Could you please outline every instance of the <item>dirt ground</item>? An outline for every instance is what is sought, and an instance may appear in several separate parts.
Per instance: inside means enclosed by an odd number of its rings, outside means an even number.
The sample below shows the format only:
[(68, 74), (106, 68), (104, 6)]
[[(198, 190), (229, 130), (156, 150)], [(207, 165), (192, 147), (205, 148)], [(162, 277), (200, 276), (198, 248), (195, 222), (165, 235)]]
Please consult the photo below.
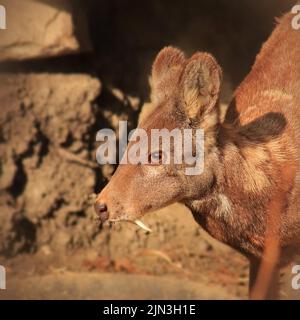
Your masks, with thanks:
[[(32, 282), (31, 293), (36, 299), (38, 291), (42, 295), (46, 294), (39, 289), (39, 282), (47, 276), (53, 276), (52, 281), (58, 277), (68, 277), (69, 273), (77, 275), (78, 282), (84, 283), (86, 274), (97, 274), (101, 283), (103, 274), (111, 273), (110, 282), (118, 285), (119, 277), (113, 275), (137, 275), (136, 281), (144, 282), (145, 276), (157, 276), (157, 279), (176, 279), (175, 285), (180, 286), (188, 281), (198, 285), (198, 298), (230, 299), (234, 298), (245, 299), (247, 295), (248, 267), (247, 262), (243, 257), (232, 250), (214, 240), (197, 226), (188, 210), (180, 205), (174, 205), (144, 217), (144, 221), (153, 229), (153, 233), (147, 234), (133, 226), (129, 224), (115, 225), (111, 228), (105, 225), (106, 243), (92, 249), (77, 250), (64, 254), (60, 254), (49, 246), (44, 245), (34, 254), (20, 254), (13, 258), (6, 260), (2, 260), (7, 269), (7, 281), (11, 281), (15, 290), (9, 294), (19, 296), (19, 289), (24, 286), (24, 279)], [(112, 296), (123, 296), (122, 290), (117, 290)], [(58, 297), (56, 291), (50, 292), (52, 298)], [(180, 289), (176, 297), (180, 299)], [(146, 292), (141, 292), (141, 298)], [(72, 293), (66, 298), (72, 298)], [(143, 285), (146, 291), (147, 286)], [(169, 298), (173, 297), (170, 293)]]
[(184, 279), (184, 281), (171, 276), (160, 277), (145, 275), (94, 273), (86, 272), (77, 273), (71, 272), (64, 272), (59, 274), (51, 274), (43, 276), (38, 276), (21, 279), (13, 280), (9, 282), (9, 287), (4, 294), (0, 293), (0, 297), (4, 299), (61, 299), (65, 300), (72, 299), (78, 299), (85, 300), (89, 299), (104, 300), (126, 299), (149, 300), (155, 300), (160, 299), (165, 300), (170, 300), (221, 299), (233, 299), (236, 297), (229, 294), (224, 288), (216, 286), (208, 286), (203, 283), (198, 283)]

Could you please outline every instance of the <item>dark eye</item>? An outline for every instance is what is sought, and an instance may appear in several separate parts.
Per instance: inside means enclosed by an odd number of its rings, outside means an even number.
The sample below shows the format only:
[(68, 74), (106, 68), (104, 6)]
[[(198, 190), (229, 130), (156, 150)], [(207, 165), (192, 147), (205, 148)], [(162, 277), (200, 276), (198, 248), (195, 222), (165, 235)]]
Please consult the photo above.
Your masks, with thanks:
[(149, 153), (148, 162), (151, 163), (152, 163), (152, 161), (156, 163), (162, 163), (163, 155), (163, 151), (159, 150), (160, 151), (156, 151), (150, 154)]

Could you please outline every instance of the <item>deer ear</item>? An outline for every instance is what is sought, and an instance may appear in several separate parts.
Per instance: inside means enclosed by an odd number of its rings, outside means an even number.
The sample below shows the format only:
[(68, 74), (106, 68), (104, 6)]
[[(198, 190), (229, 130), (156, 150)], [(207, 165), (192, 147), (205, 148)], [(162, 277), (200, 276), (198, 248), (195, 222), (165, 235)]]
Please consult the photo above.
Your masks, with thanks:
[(152, 69), (152, 75), (150, 81), (152, 91), (151, 98), (152, 102), (157, 103), (169, 97), (174, 91), (177, 87), (179, 80), (179, 78), (182, 72), (185, 61), (184, 55), (182, 51), (176, 48), (172, 47), (166, 47), (160, 51), (155, 60)]
[(210, 112), (215, 106), (219, 96), (221, 84), (222, 72), (220, 67), (212, 55), (205, 53), (197, 53), (190, 58), (190, 59), (187, 63), (182, 77), (183, 87), (183, 96), (185, 112), (190, 119), (194, 119), (201, 116), (205, 112)]

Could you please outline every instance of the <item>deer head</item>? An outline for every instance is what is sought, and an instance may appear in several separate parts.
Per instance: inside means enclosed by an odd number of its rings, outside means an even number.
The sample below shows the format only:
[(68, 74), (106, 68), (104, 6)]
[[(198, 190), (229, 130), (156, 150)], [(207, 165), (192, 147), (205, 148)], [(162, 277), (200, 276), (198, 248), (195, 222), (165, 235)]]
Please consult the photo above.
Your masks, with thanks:
[[(95, 210), (102, 221), (119, 221), (124, 220), (133, 222), (138, 220), (146, 213), (163, 207), (176, 202), (183, 202), (195, 199), (200, 199), (206, 195), (214, 181), (213, 162), (214, 164), (216, 134), (219, 121), (218, 101), (221, 83), (221, 70), (217, 62), (210, 54), (200, 52), (195, 54), (187, 60), (179, 49), (166, 46), (158, 55), (153, 64), (151, 80), (151, 102), (155, 110), (143, 121), (139, 124), (138, 128), (144, 129), (149, 138), (153, 129), (166, 129), (170, 130), (178, 129), (182, 132), (186, 129), (204, 129), (204, 170), (202, 174), (186, 175), (186, 169), (191, 165), (183, 163), (179, 164), (174, 161), (176, 146), (170, 148), (168, 155), (160, 144), (155, 150), (151, 149), (148, 154), (149, 162), (154, 160), (155, 164), (151, 163), (145, 164), (120, 164), (109, 183), (98, 196), (95, 203)], [(168, 157), (172, 158), (167, 165), (163, 160)], [(127, 152), (135, 143), (129, 142)]]

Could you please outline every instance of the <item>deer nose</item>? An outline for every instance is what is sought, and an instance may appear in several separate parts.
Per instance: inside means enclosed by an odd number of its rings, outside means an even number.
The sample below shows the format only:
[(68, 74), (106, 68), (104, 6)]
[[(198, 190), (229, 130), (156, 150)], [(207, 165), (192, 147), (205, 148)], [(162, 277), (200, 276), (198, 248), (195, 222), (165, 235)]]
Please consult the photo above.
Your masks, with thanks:
[(102, 223), (108, 220), (108, 212), (106, 204), (101, 202), (97, 202), (94, 204), (94, 208), (97, 215), (99, 216), (100, 220)]

